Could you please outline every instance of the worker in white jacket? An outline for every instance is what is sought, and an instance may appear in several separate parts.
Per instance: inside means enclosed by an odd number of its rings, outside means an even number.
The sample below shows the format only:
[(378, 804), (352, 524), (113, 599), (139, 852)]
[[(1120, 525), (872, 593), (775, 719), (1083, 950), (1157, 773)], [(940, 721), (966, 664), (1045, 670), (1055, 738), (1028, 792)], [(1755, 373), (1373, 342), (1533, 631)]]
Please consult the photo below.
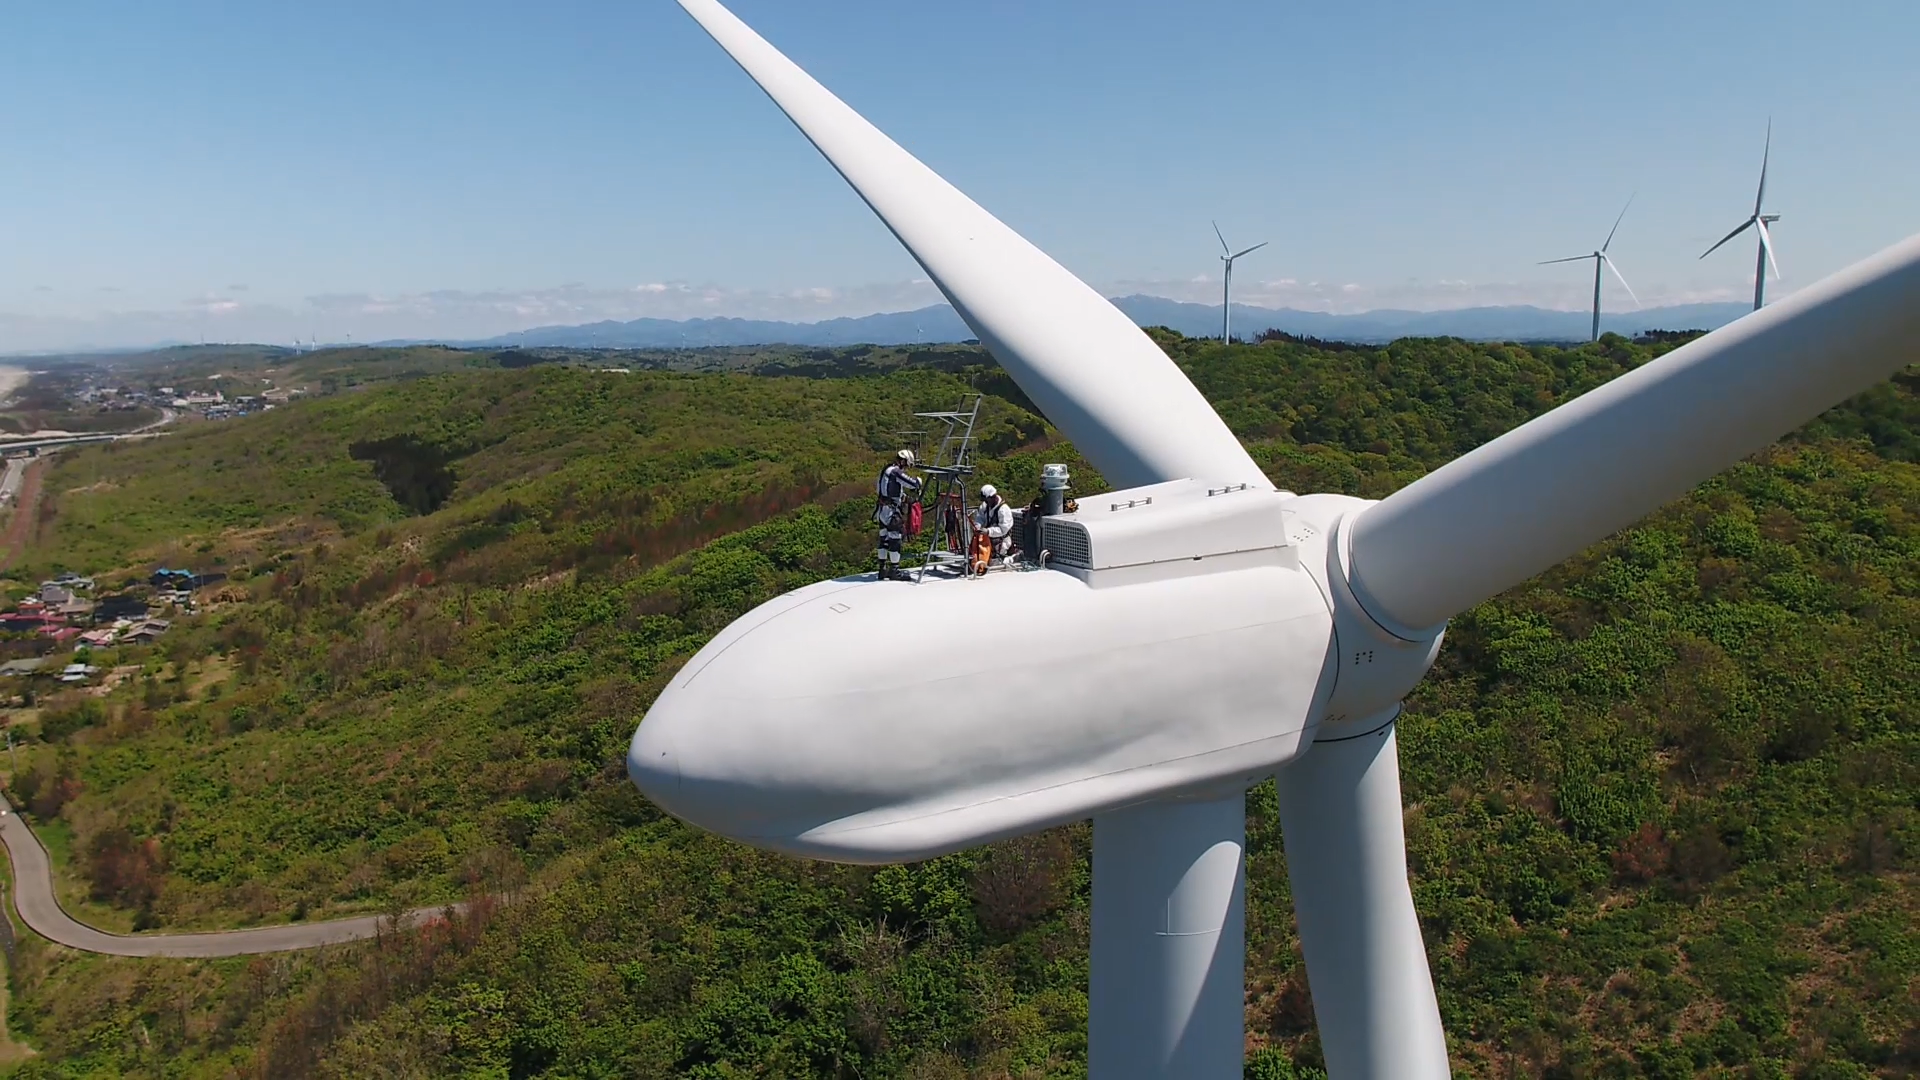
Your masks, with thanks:
[(999, 495), (994, 485), (986, 484), (980, 490), (981, 500), (973, 513), (973, 527), (976, 533), (983, 533), (993, 541), (993, 557), (1004, 560), (1010, 550), (1014, 523), (1012, 509)]

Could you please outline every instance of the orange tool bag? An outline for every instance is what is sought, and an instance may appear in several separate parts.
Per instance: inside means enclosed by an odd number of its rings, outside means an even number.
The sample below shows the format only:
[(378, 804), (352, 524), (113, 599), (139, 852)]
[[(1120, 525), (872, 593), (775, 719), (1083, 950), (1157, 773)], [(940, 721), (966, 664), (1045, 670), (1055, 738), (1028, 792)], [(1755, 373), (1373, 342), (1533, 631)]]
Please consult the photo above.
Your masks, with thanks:
[(975, 576), (987, 573), (993, 553), (994, 541), (985, 531), (978, 531), (973, 534), (970, 554), (971, 571)]

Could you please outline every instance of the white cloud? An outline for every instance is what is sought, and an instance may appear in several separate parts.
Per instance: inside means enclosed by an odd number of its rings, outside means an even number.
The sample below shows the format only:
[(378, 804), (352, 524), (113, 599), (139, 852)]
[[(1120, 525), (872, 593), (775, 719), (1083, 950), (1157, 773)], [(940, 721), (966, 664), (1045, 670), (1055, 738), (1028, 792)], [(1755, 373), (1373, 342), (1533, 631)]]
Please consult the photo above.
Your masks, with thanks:
[(209, 315), (224, 315), (240, 310), (241, 306), (240, 302), (231, 299), (213, 296), (182, 301), (183, 306), (198, 312)]

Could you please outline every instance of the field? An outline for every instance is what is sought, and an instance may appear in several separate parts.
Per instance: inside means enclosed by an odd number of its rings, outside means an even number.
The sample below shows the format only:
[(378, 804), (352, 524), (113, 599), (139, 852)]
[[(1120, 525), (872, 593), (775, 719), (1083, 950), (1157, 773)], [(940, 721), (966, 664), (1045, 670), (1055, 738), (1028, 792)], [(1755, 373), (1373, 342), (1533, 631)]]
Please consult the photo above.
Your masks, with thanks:
[[(63, 456), (45, 478), (43, 525), (9, 575), (16, 592), (62, 568), (129, 583), (157, 564), (226, 571), (225, 596), (160, 641), (94, 660), (140, 668), (108, 697), (40, 700), (10, 792), (69, 844), (70, 887), (132, 927), (217, 927), (387, 910), (472, 896), (507, 898), (439, 928), (321, 954), (204, 963), (78, 956), (25, 938), (12, 971), (11, 1034), (38, 1049), (12, 1076), (1084, 1077), (1089, 832), (1085, 824), (911, 866), (856, 870), (762, 854), (689, 830), (648, 805), (624, 778), (623, 755), (634, 725), (676, 666), (737, 614), (788, 587), (868, 566), (871, 475), (914, 412), (987, 392), (983, 475), (1025, 502), (1045, 461), (1068, 460), (1083, 493), (1101, 481), (974, 349), (929, 354), (809, 353), (700, 361), (510, 367), (418, 353), (336, 357), (338, 390), (269, 413)], [(1920, 842), (1920, 376), (1911, 370), (1552, 572), (1459, 617), (1400, 729), (1414, 888), (1459, 1076), (1864, 1078), (1920, 1072), (1920, 894), (1913, 885)], [(1374, 497), (1671, 347), (1610, 338), (1575, 350), (1415, 339), (1366, 350), (1281, 340), (1230, 347), (1158, 334), (1279, 484)], [(1249, 793), (1249, 1076), (1311, 1077), (1320, 1065), (1270, 783)]]

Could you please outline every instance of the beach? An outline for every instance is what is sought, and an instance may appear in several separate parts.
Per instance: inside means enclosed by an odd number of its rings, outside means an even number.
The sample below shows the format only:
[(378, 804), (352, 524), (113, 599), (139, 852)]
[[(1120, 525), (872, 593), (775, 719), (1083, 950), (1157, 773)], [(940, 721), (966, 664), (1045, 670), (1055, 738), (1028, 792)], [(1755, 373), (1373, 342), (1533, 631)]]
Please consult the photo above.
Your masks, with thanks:
[(26, 385), (31, 376), (30, 372), (23, 368), (4, 366), (0, 366), (0, 401), (4, 401)]

